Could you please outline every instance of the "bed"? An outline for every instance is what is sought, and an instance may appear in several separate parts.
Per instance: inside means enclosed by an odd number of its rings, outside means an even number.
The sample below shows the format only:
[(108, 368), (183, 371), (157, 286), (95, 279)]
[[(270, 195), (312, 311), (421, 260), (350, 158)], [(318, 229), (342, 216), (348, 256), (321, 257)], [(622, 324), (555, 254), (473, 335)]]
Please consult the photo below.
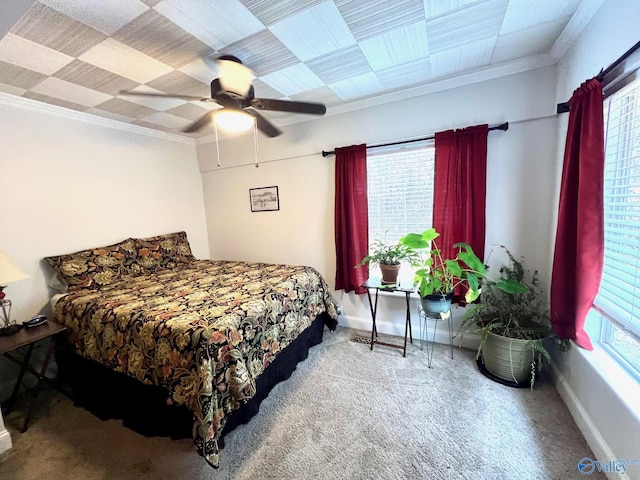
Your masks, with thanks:
[(319, 341), (312, 330), (337, 327), (337, 316), (327, 283), (313, 267), (228, 261), (198, 260), (193, 257), (185, 231), (141, 239), (128, 239), (117, 244), (45, 259), (69, 289), (55, 304), (54, 318), (69, 329), (65, 347), (75, 354), (142, 383), (162, 389), (166, 394), (166, 403), (187, 409), (193, 416), (192, 436), (198, 452), (214, 467), (218, 466), (223, 433), (228, 423), (244, 423), (248, 414), (235, 415), (250, 407), (254, 414), (257, 410), (254, 400), (264, 398), (275, 382), (287, 377), (298, 360), (307, 356), (295, 352)]

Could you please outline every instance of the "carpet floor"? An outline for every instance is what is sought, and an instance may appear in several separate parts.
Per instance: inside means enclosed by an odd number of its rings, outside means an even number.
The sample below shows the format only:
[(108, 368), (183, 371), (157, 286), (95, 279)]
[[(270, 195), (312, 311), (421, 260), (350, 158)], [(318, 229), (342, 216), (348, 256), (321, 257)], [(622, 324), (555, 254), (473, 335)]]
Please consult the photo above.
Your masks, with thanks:
[[(5, 419), (14, 447), (0, 455), (0, 478), (17, 480), (196, 479), (525, 479), (564, 480), (585, 478), (577, 469), (579, 459), (593, 455), (546, 373), (542, 373), (534, 390), (510, 388), (487, 379), (477, 369), (474, 352), (455, 347), (452, 360), (448, 346), (436, 345), (431, 368), (427, 368), (427, 350), (422, 350), (417, 342), (409, 345), (406, 358), (396, 349), (376, 345), (372, 352), (367, 344), (351, 340), (354, 335), (367, 333), (340, 327), (334, 332), (326, 331), (323, 343), (311, 349), (308, 359), (300, 363), (291, 378), (275, 387), (254, 419), (229, 434), (220, 456), (221, 467), (215, 471), (195, 451), (191, 439), (176, 440), (160, 437), (145, 437), (123, 426), (120, 420), (102, 421), (52, 389), (40, 393), (29, 429), (23, 434), (17, 430), (22, 415), (18, 409)], [(606, 477), (596, 471), (588, 478), (601, 480)]]

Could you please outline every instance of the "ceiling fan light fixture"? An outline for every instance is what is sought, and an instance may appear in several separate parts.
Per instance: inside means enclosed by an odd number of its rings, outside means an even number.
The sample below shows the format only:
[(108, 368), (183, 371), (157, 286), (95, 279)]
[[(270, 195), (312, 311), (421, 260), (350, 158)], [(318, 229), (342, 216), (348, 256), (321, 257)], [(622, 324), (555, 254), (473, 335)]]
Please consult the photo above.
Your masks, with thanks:
[(223, 109), (215, 113), (215, 121), (217, 126), (226, 131), (235, 133), (247, 131), (254, 125), (254, 117), (240, 110)]

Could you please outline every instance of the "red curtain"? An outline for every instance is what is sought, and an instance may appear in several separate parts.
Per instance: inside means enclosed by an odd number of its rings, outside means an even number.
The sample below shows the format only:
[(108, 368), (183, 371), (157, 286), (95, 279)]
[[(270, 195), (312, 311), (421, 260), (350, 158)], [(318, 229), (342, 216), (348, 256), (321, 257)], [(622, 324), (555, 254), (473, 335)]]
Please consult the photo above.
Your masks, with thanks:
[(564, 156), (551, 287), (551, 320), (553, 329), (560, 338), (573, 340), (580, 346), (589, 350), (593, 348), (588, 335), (583, 329), (586, 317), (598, 292), (603, 266), (604, 244), (603, 194), (604, 155), (603, 95), (601, 83), (595, 78), (584, 82), (574, 93), (570, 101), (570, 110)]
[[(436, 242), (442, 253), (443, 259), (453, 258), (456, 253), (453, 244), (464, 241), (469, 244), (480, 259), (483, 260), (485, 241), (485, 210), (488, 124), (461, 129), (435, 133), (435, 163), (433, 225), (440, 235)], [(465, 293), (458, 289), (455, 293), (454, 302), (463, 303)]]
[(336, 271), (335, 290), (342, 289), (346, 292), (354, 291), (358, 294), (367, 292), (361, 286), (368, 277), (368, 266), (354, 268), (368, 252), (368, 215), (367, 182), (366, 145), (360, 145), (335, 149), (335, 235), (336, 257)]

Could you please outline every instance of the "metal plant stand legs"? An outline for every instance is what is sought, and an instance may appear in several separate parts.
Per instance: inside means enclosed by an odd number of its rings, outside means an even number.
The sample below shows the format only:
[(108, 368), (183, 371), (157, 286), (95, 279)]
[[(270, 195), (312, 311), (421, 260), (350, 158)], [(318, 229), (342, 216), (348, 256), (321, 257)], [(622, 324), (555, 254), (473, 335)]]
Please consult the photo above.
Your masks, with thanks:
[[(427, 356), (428, 364), (428, 368), (431, 368), (434, 349), (435, 339), (437, 328), (437, 322), (446, 321), (449, 333), (450, 355), (453, 360), (453, 326), (451, 316), (446, 320), (433, 318), (427, 316), (422, 307), (419, 307), (420, 327), (421, 330), (420, 335), (422, 340), (421, 347), (422, 351), (426, 341)], [(431, 341), (429, 338), (429, 321), (434, 321), (434, 326)]]

